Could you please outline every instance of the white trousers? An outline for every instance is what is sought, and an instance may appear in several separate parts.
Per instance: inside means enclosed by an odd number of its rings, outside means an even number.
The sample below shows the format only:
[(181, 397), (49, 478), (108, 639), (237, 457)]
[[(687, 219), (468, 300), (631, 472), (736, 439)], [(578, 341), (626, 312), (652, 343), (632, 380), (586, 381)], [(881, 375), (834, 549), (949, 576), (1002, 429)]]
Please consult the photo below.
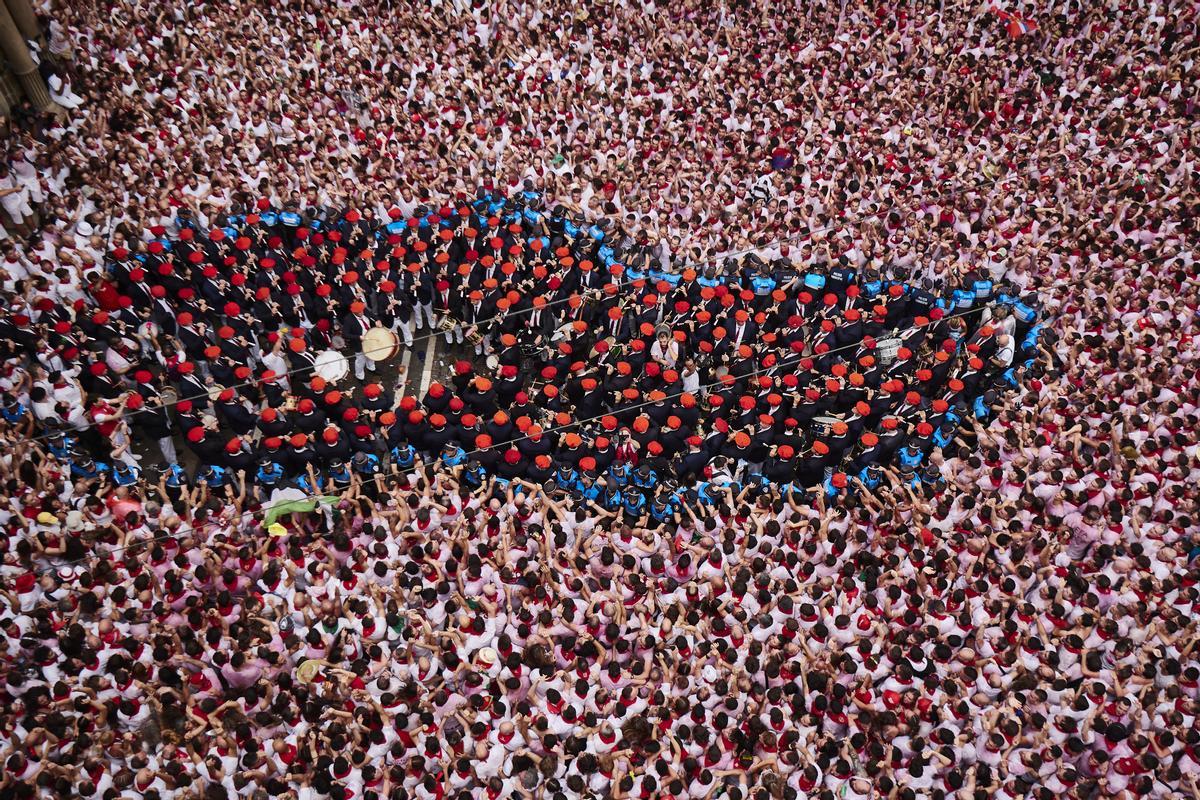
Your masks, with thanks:
[(376, 368), (375, 361), (367, 357), (361, 352), (355, 356), (354, 367), (355, 376), (360, 381), (364, 379), (365, 375), (365, 371), (375, 372)]

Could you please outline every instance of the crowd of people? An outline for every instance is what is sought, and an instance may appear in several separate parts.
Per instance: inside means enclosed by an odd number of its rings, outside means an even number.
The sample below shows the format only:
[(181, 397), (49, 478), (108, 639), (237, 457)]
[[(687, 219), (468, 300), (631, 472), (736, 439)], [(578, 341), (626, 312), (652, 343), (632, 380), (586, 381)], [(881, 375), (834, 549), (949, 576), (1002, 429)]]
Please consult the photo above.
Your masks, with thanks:
[[(47, 0), (41, 66), (65, 115), (15, 108), (0, 176), (0, 441), (1, 796), (163, 800), (421, 798), (1200, 798), (1199, 585), (1196, 217), (1196, 6), (1155, 3), (820, 3), (797, 16), (765, 3), (362, 2), (157, 4), (119, 0), (108, 8)], [(418, 352), (430, 336), (457, 356), (451, 378), (425, 387), (393, 379), (373, 329)], [(327, 351), (345, 355), (349, 374), (335, 381), (318, 368)]]

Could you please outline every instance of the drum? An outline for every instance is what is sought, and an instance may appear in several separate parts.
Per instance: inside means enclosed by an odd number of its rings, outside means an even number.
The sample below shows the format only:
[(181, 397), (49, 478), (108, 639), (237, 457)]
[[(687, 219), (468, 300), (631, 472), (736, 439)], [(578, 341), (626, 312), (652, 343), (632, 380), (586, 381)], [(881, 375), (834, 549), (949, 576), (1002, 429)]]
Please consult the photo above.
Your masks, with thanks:
[(334, 350), (326, 350), (318, 353), (314, 360), (314, 374), (324, 379), (327, 384), (334, 384), (343, 379), (349, 374), (350, 367), (349, 363), (343, 354)]
[(217, 402), (222, 391), (226, 388), (220, 384), (214, 383), (208, 387), (207, 391), (210, 402)]
[(810, 428), (814, 437), (823, 437), (831, 434), (833, 424), (843, 421), (837, 417), (827, 416), (820, 416), (813, 419)]
[(371, 328), (363, 335), (361, 345), (365, 356), (374, 361), (388, 361), (398, 353), (400, 345), (400, 340), (396, 333), (384, 327), (377, 326)]
[(890, 337), (877, 340), (876, 349), (879, 363), (883, 366), (887, 366), (894, 362), (899, 350), (902, 345), (902, 340), (898, 337)]

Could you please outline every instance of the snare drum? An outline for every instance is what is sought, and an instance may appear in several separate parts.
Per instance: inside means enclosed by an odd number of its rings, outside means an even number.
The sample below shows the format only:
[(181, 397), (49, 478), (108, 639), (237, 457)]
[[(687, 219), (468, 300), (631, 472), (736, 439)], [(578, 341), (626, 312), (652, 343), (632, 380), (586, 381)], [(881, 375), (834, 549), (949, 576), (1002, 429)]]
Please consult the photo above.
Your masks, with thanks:
[(889, 337), (877, 340), (876, 350), (879, 363), (883, 366), (887, 366), (894, 362), (902, 345), (902, 340), (898, 337)]
[(831, 435), (832, 431), (832, 427), (835, 423), (843, 421), (838, 418), (830, 416), (820, 416), (813, 419), (810, 428), (812, 435), (819, 438)]

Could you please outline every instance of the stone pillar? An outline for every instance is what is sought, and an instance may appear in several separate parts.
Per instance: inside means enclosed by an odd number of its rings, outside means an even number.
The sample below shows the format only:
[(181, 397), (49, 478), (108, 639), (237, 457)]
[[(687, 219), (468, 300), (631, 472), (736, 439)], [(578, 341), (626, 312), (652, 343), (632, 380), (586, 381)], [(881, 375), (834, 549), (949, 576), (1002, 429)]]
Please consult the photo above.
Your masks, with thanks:
[(41, 27), (29, 0), (3, 0), (21, 36), (27, 40), (33, 40), (42, 45), (43, 39)]
[(0, 3), (0, 50), (6, 58), (13, 73), (17, 78), (25, 94), (35, 107), (41, 110), (49, 110), (54, 107), (45, 82), (33, 61), (27, 45), (10, 13), (6, 4)]

